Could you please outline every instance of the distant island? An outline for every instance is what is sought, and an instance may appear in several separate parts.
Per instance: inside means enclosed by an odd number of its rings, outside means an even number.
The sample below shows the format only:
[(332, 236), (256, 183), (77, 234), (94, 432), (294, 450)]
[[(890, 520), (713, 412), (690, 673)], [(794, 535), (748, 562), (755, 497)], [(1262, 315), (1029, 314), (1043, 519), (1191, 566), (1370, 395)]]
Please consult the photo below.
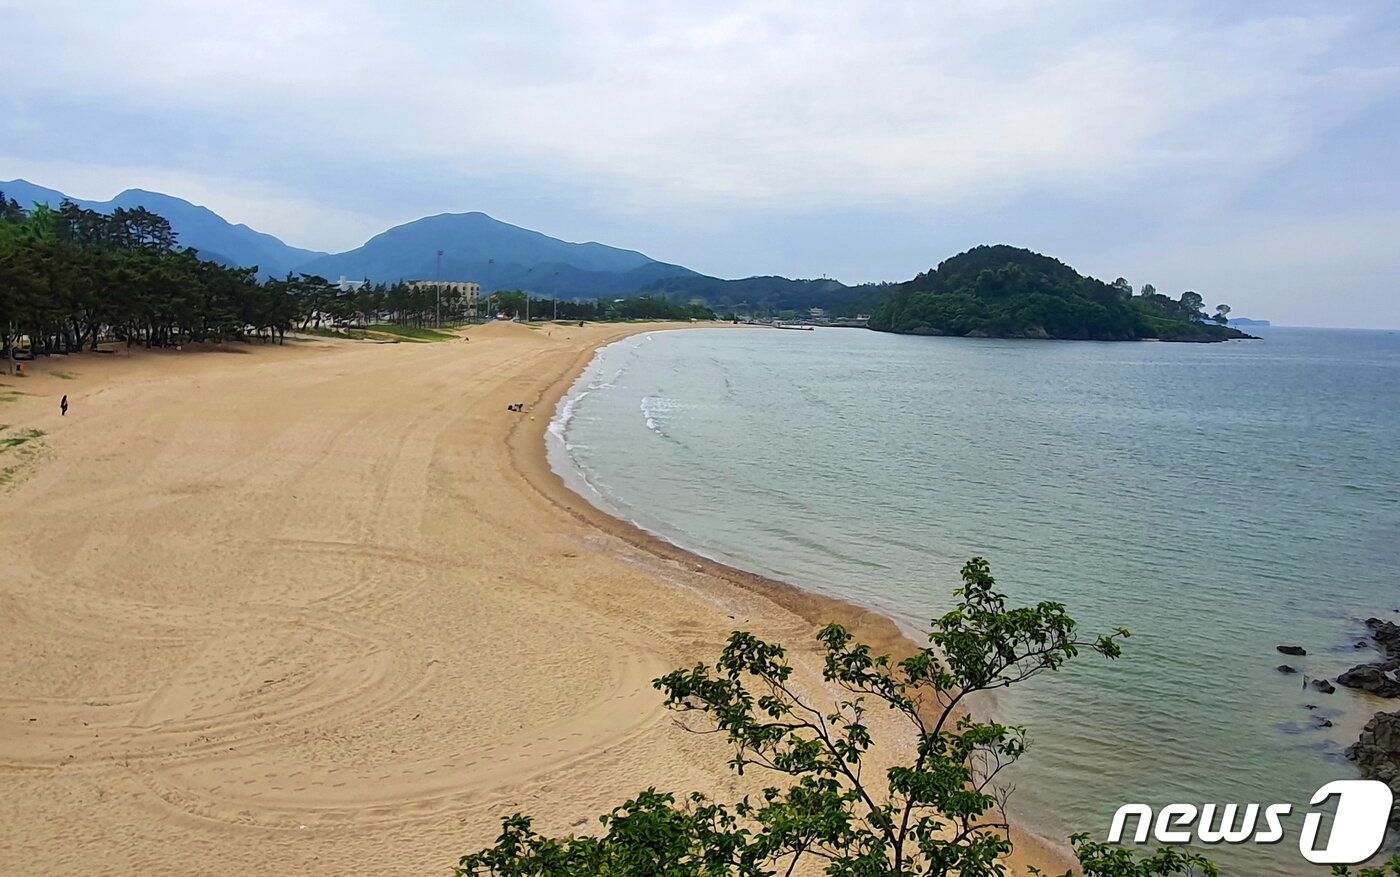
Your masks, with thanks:
[(1251, 327), (1270, 327), (1272, 323), (1268, 320), (1261, 320), (1236, 317), (1232, 317), (1229, 322), (1236, 327), (1244, 326)]
[(871, 316), (870, 329), (904, 334), (1112, 341), (1147, 340), (1190, 342), (1213, 342), (1253, 337), (1227, 325), (1229, 306), (1220, 304), (1208, 323), (1202, 296), (1190, 290), (1174, 300), (1146, 284), (1138, 295), (1122, 277), (1110, 284), (1082, 275), (1057, 259), (1007, 245), (978, 246), (942, 262), (937, 267), (893, 288), (893, 295)]

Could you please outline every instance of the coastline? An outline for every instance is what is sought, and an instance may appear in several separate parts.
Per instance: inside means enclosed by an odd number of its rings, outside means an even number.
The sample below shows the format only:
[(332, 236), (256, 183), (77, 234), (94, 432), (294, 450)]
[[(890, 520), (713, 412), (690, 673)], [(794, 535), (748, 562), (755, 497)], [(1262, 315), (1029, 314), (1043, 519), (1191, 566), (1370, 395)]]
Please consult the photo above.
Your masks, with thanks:
[[(522, 480), (563, 513), (651, 555), (759, 595), (810, 624), (813, 632), (831, 621), (840, 623), (878, 654), (891, 654), (897, 660), (914, 653), (920, 647), (892, 619), (852, 602), (806, 589), (698, 554), (599, 507), (569, 485), (566, 479), (552, 467), (548, 455), (549, 428), (558, 415), (558, 408), (593, 361), (606, 346), (647, 331), (691, 328), (682, 326), (645, 328), (583, 351), (568, 370), (540, 393), (530, 408), (550, 412), (549, 417), (519, 422), (511, 437), (511, 461)], [(1078, 866), (1066, 843), (1056, 843), (1035, 831), (1034, 827), (1012, 821), (1014, 849), (1007, 863), (1017, 875), (1034, 866), (1049, 874), (1059, 874)], [(783, 643), (790, 648), (800, 646), (796, 643)]]
[[(563, 477), (549, 464), (546, 441), (553, 414), (546, 418), (541, 412), (532, 420), (517, 421), (509, 437), (512, 465), (521, 479), (560, 511), (591, 528), (599, 530), (653, 556), (762, 596), (816, 628), (834, 620), (843, 624), (874, 649), (906, 657), (917, 648), (891, 619), (847, 601), (807, 591), (791, 584), (734, 567), (690, 551), (602, 509), (569, 487)], [(579, 355), (568, 372), (556, 379), (527, 405), (531, 410), (552, 412), (605, 344), (650, 331), (683, 330), (686, 325), (663, 325), (646, 327), (586, 350)]]
[[(883, 651), (913, 648), (892, 622), (872, 612), (703, 559), (603, 513), (569, 490), (549, 466), (543, 437), (555, 405), (601, 346), (628, 336), (690, 324), (603, 324), (582, 329), (501, 324), (469, 327), (462, 342), (386, 345), (327, 340), (78, 356), (36, 363), (5, 412), (7, 424), (42, 431), (42, 449), (0, 504), (0, 598), (11, 624), (0, 657), (8, 672), (0, 697), (0, 813), (11, 838), (0, 867), (17, 874), (68, 871), (101, 857), (110, 873), (274, 872), (446, 873), (460, 855), (491, 843), (505, 814), (527, 812), (547, 835), (591, 831), (596, 817), (646, 787), (698, 791), (731, 801), (753, 785), (729, 772), (724, 741), (679, 730), (649, 682), (672, 668), (713, 659), (735, 627), (786, 645), (807, 685), (820, 685), (814, 625), (839, 619)], [(1018, 836), (1018, 862), (1058, 863)], [(60, 394), (73, 400), (66, 418), (55, 409)], [(505, 411), (525, 401), (535, 414)]]

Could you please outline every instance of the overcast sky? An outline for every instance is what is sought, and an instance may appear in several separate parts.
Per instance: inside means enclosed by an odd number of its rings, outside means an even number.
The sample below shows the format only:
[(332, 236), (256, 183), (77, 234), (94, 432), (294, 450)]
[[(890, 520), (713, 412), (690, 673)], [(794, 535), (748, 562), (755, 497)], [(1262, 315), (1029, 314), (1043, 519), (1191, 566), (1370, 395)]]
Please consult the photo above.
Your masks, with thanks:
[(1378, 2), (1191, 2), (1126, 0), (875, 2), (473, 2), (282, 0), (105, 2), (1, 0), (0, 180), (16, 177), (95, 200), (135, 186), (183, 197), (298, 246), (344, 251), (390, 226), (432, 213), (477, 211), (566, 240), (596, 240), (723, 277), (765, 274), (901, 281), (976, 243), (1012, 243), (1056, 256), (1085, 272), (1231, 303), (1236, 313), (1296, 325), (1400, 327), (1400, 3)]

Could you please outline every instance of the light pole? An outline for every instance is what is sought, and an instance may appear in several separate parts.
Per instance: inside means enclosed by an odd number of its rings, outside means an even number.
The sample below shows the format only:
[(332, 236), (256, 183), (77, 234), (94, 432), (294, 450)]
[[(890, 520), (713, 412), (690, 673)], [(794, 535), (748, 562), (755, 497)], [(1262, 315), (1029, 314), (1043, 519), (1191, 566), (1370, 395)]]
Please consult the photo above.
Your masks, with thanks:
[(486, 286), (490, 291), (488, 295), (489, 301), (493, 309), (489, 317), (494, 320), (495, 316), (494, 305), (494, 297), (497, 291), (493, 281), (494, 273), (494, 259), (488, 259), (487, 270), (487, 282)]
[(441, 329), (441, 261), (443, 254), (443, 250), (436, 250), (437, 262), (435, 282), (436, 296), (436, 327)]

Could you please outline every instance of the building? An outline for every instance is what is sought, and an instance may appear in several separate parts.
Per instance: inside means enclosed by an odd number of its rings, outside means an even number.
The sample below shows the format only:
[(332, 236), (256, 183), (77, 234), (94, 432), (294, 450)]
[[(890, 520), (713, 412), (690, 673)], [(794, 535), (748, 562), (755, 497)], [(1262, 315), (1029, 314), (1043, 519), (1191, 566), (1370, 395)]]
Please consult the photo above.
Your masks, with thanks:
[(481, 288), (479, 283), (464, 281), (443, 281), (409, 280), (405, 284), (412, 289), (423, 288), (431, 289), (438, 288), (444, 293), (457, 293), (462, 299), (465, 305), (467, 315), (473, 317), (477, 315)]
[(330, 286), (344, 292), (348, 291), (350, 292), (357, 291), (367, 284), (367, 280), (353, 281), (348, 279), (345, 275), (341, 275), (339, 281), (330, 283)]

